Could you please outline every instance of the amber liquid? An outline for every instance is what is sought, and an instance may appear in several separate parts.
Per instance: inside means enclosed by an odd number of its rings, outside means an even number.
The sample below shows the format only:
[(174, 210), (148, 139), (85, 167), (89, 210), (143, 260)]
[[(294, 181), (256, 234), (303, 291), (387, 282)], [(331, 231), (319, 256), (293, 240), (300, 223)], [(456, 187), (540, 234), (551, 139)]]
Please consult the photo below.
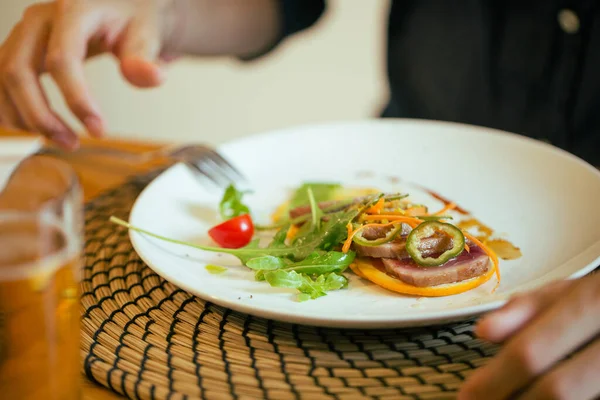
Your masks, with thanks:
[(30, 221), (0, 221), (0, 398), (13, 399), (80, 399), (80, 358), (79, 347), (80, 331), (78, 279), (80, 263), (78, 251), (69, 251), (66, 236), (54, 227)]

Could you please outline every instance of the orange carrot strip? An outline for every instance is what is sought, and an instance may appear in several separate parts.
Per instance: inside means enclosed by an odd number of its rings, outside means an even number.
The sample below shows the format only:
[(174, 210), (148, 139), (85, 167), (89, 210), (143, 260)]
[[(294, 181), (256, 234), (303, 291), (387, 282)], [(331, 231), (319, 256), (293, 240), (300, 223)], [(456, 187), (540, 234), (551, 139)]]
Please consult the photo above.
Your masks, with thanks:
[(491, 259), (494, 265), (495, 271), (498, 281), (498, 287), (500, 280), (499, 262), (495, 253), (489, 248), (476, 238), (470, 234), (464, 231), (463, 232), (463, 233), (466, 237), (472, 241), (484, 250), (484, 251)]
[(443, 208), (436, 212), (431, 215), (441, 215), (446, 212), (454, 209), (457, 208), (457, 204), (453, 202), (446, 204)]
[(397, 215), (404, 216), (406, 215), (406, 212), (403, 210), (399, 210), (397, 211), (386, 211), (386, 215), (394, 215), (399, 216)]
[(405, 210), (405, 214), (409, 216), (426, 215), (427, 215), (427, 208), (423, 206), (413, 206), (415, 207), (411, 207)]
[(299, 230), (299, 226), (297, 225), (291, 225), (288, 230), (286, 234), (286, 240), (291, 240), (295, 237)]
[(364, 221), (383, 220), (404, 222), (413, 227), (414, 227), (425, 221), (418, 218), (404, 216), (384, 214), (378, 215), (371, 215), (363, 216)]
[(385, 202), (384, 198), (382, 196), (377, 202), (376, 204), (368, 208), (365, 212), (365, 213), (370, 214), (380, 214), (382, 209), (383, 209)]

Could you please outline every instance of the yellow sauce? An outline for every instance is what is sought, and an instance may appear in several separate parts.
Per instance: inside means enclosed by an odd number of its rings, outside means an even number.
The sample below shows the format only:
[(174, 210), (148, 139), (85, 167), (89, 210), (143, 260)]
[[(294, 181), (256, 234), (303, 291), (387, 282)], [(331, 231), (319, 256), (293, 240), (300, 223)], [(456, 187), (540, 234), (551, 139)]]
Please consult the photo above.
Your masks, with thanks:
[(494, 233), (493, 229), (474, 218), (470, 218), (459, 222), (456, 225), (463, 230), (468, 231), (479, 240), (489, 247), (500, 258), (504, 260), (512, 260), (520, 258), (522, 255), (520, 248), (516, 247), (515, 245), (504, 239), (491, 238)]
[(484, 243), (495, 252), (501, 259), (506, 260), (512, 260), (520, 258), (522, 255), (520, 248), (505, 240), (501, 239), (490, 239)]

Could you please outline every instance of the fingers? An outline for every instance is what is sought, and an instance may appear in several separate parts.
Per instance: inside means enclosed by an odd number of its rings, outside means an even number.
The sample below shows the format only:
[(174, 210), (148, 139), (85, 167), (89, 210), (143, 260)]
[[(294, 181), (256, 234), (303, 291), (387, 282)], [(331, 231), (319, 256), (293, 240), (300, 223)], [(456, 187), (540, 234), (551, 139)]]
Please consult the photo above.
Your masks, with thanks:
[(10, 110), (7, 119), (16, 125), (16, 114), (18, 109), (19, 125), (23, 128), (31, 131), (43, 133), (57, 143), (68, 149), (74, 149), (78, 142), (77, 137), (58, 115), (51, 110), (39, 81), (38, 72), (43, 59), (44, 51), (49, 36), (49, 19), (52, 13), (48, 6), (30, 8), (26, 13), (23, 24), (14, 29), (8, 40), (10, 56), (2, 62), (3, 84), (6, 94), (0, 101)]
[(96, 136), (101, 136), (104, 131), (104, 123), (98, 106), (90, 94), (85, 79), (83, 64), (87, 51), (87, 43), (101, 19), (94, 13), (85, 14), (81, 8), (85, 4), (78, 2), (57, 1), (54, 11), (53, 24), (49, 40), (45, 62), (45, 66), (61, 91), (66, 102), (70, 109), (84, 125), (90, 133)]
[(67, 148), (73, 148), (77, 143), (77, 136), (59, 116), (52, 111), (39, 81), (39, 75), (47, 71), (53, 78), (69, 108), (83, 124), (89, 132), (96, 136), (103, 135), (105, 124), (98, 106), (90, 94), (85, 79), (83, 64), (87, 57), (103, 52), (119, 53), (123, 73), (130, 82), (141, 87), (156, 86), (164, 80), (163, 72), (156, 62), (161, 46), (160, 24), (161, 18), (159, 2), (142, 2), (106, 0), (92, 2), (81, 0), (57, 0), (51, 3), (37, 4), (28, 9), (20, 25), (14, 28), (9, 38), (0, 49), (0, 121), (4, 125), (41, 132)]
[(161, 84), (164, 80), (164, 73), (158, 62), (161, 49), (161, 43), (157, 10), (154, 8), (148, 8), (143, 10), (134, 18), (132, 19), (124, 33), (118, 49), (117, 54), (121, 62), (121, 72), (128, 81), (139, 87), (152, 87)]
[(600, 371), (600, 338), (597, 339), (572, 358), (562, 363), (539, 380), (528, 389), (518, 400), (552, 399), (592, 399), (600, 397), (600, 381), (598, 378), (598, 371)]
[(8, 95), (0, 87), (0, 125), (1, 125), (7, 128), (18, 129), (25, 129), (24, 125), (21, 120), (17, 112), (11, 102)]
[(489, 364), (472, 375), (462, 388), (461, 398), (466, 399), (472, 398), (501, 399), (509, 398), (512, 394), (524, 388), (569, 354), (593, 338), (600, 330), (600, 275), (594, 277), (570, 282), (553, 294), (559, 301), (554, 301), (509, 339), (505, 346)]
[(476, 334), (480, 337), (489, 341), (498, 343), (506, 340), (537, 315), (551, 305), (559, 298), (557, 295), (565, 290), (572, 282), (564, 280), (552, 283), (531, 293), (523, 294), (517, 296), (510, 300), (505, 306), (498, 310), (487, 315), (480, 320), (476, 328)]
[[(11, 101), (9, 96), (3, 86), (7, 78), (3, 67), (5, 58), (6, 59), (7, 46), (5, 43), (0, 49), (0, 125), (7, 128), (18, 129), (26, 129), (20, 118), (18, 113)], [(8, 36), (12, 35), (17, 27), (15, 27)]]

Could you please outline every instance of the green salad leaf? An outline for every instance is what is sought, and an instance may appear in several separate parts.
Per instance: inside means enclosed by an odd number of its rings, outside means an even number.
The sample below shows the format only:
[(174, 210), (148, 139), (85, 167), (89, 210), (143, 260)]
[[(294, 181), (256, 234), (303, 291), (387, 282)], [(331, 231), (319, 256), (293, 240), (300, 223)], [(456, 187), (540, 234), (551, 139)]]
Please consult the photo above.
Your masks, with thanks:
[(350, 252), (346, 253), (334, 251), (327, 252), (314, 252), (300, 262), (293, 262), (283, 258), (269, 255), (251, 259), (246, 264), (246, 266), (256, 271), (267, 271), (281, 269), (288, 271), (294, 271), (306, 274), (323, 274), (331, 272), (343, 272), (355, 258), (355, 252)]
[(273, 287), (296, 289), (300, 292), (297, 300), (304, 301), (311, 299), (316, 299), (320, 297), (325, 296), (328, 291), (346, 288), (348, 283), (347, 278), (334, 272), (319, 276), (315, 281), (310, 276), (293, 271), (277, 270), (264, 273), (265, 280)]
[[(291, 241), (286, 240), (289, 227), (298, 221), (288, 221), (280, 227), (267, 247), (260, 247), (259, 239), (255, 238), (246, 246), (234, 249), (196, 244), (165, 237), (134, 226), (114, 216), (110, 218), (111, 222), (137, 232), (162, 240), (207, 251), (233, 255), (239, 259), (243, 265), (252, 270), (257, 281), (265, 281), (274, 287), (294, 289), (299, 293), (298, 300), (303, 301), (325, 296), (328, 291), (346, 288), (349, 280), (342, 274), (354, 260), (356, 254), (352, 251), (345, 253), (336, 250), (347, 237), (347, 226), (366, 208), (384, 194), (370, 198), (357, 206), (350, 202), (340, 210), (328, 212), (320, 209), (318, 202), (331, 199), (335, 191), (341, 185), (331, 184), (306, 183), (297, 191), (294, 197), (295, 204), (310, 205), (311, 213), (301, 221), (302, 226)], [(243, 194), (232, 185), (227, 188), (219, 207), (222, 217), (229, 218), (249, 212), (249, 208), (242, 203)], [(206, 267), (212, 273), (221, 273), (221, 269)]]
[(327, 250), (337, 243), (331, 241), (333, 237), (340, 237), (341, 232), (343, 232), (348, 221), (352, 218), (349, 212), (344, 214), (347, 214), (331, 218), (323, 227), (320, 231), (311, 232), (298, 243), (294, 243), (290, 246), (281, 245), (263, 248), (258, 247), (258, 239), (254, 240), (244, 247), (233, 249), (196, 244), (166, 237), (134, 226), (116, 217), (112, 216), (109, 220), (116, 224), (149, 236), (172, 243), (187, 246), (206, 251), (229, 254), (235, 256), (245, 265), (251, 259), (258, 257), (269, 255), (279, 257), (286, 257), (298, 260), (303, 259), (317, 249)]
[(222, 198), (219, 205), (219, 209), (220, 215), (223, 220), (227, 220), (238, 216), (250, 213), (249, 208), (242, 201), (243, 196), (245, 192), (238, 191), (232, 183), (226, 189)]
[(306, 257), (315, 250), (330, 250), (335, 246), (342, 242), (347, 236), (347, 224), (353, 220), (358, 214), (358, 210), (352, 210), (348, 211), (342, 211), (328, 215), (328, 220), (322, 224), (321, 228), (317, 230), (309, 232), (304, 235), (297, 235), (292, 244), (296, 250), (293, 255), (298, 260)]
[(335, 183), (307, 182), (296, 189), (290, 200), (289, 207), (292, 208), (310, 204), (309, 195), (309, 189), (317, 202), (321, 202), (331, 200), (334, 198), (337, 189), (341, 188), (341, 184)]
[(264, 255), (266, 256), (257, 257), (249, 260), (246, 264), (247, 267), (254, 270), (260, 271), (280, 269), (286, 265), (286, 263), (283, 258), (270, 255)]

